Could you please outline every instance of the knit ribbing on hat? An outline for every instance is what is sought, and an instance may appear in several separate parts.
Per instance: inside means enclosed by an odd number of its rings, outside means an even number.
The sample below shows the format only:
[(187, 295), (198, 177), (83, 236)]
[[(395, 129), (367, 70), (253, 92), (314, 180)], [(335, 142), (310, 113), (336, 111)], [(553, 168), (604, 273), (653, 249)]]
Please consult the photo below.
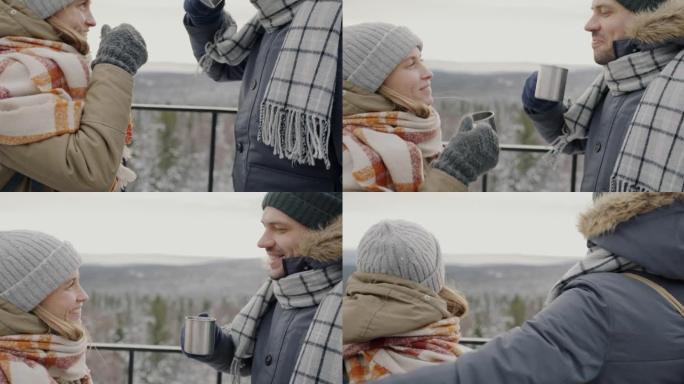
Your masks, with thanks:
[(46, 19), (50, 17), (73, 2), (75, 0), (23, 0), (27, 8), (34, 12), (38, 16), (42, 19)]
[(320, 229), (326, 226), (342, 213), (342, 198), (341, 193), (331, 192), (271, 192), (266, 194), (262, 203), (262, 208), (269, 206), (278, 209), (296, 221), (309, 228), (315, 230)]
[(402, 61), (408, 56), (412, 49), (417, 48), (422, 49), (422, 41), (406, 27), (382, 23), (364, 23), (344, 28), (343, 33), (343, 76), (345, 80), (371, 93), (377, 91), (385, 80)]
[(357, 267), (360, 272), (377, 273), (395, 276), (418, 283), (438, 293), (444, 287), (445, 270), (438, 241), (432, 234), (417, 224), (401, 220), (386, 220), (374, 225), (365, 233), (360, 242), (358, 248)]
[(637, 12), (653, 10), (657, 8), (661, 4), (667, 0), (616, 0), (626, 8), (631, 11), (636, 13)]
[(31, 311), (51, 293), (67, 280), (81, 266), (81, 259), (79, 255), (70, 243), (61, 241), (49, 235), (40, 232), (30, 231), (1, 231), (0, 236), (0, 297), (6, 300), (27, 312)]

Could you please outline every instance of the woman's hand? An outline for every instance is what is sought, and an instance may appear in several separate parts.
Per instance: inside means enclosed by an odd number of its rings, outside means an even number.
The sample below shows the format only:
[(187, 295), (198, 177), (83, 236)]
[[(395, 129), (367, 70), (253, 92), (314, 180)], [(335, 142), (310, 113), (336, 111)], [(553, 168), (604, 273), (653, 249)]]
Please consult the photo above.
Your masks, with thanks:
[(95, 59), (92, 64), (93, 69), (97, 65), (103, 63), (111, 64), (119, 67), (125, 70), (132, 75), (135, 75), (139, 68), (147, 62), (148, 55), (145, 41), (138, 31), (132, 26), (128, 24), (122, 24), (113, 29), (108, 25), (103, 26), (101, 32), (101, 42)]
[(475, 180), (482, 174), (495, 167), (498, 163), (499, 151), (499, 143), (496, 133), (489, 124), (483, 122), (475, 123), (469, 115), (462, 120), (459, 132), (453, 136), (440, 156), (432, 166), (443, 171), (467, 185)]

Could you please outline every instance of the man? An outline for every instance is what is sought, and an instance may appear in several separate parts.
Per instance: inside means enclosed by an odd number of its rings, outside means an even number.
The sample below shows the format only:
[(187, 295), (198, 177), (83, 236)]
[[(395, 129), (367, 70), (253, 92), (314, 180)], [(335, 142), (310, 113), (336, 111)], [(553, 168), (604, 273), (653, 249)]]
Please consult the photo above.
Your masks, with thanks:
[(609, 193), (597, 198), (593, 207), (580, 217), (579, 229), (588, 241), (588, 256), (569, 270), (550, 292), (547, 306), (531, 320), (491, 341), (474, 352), (464, 354), (454, 363), (403, 375), (397, 375), (381, 382), (385, 384), (419, 383), (424, 384), (481, 384), (583, 384), (636, 383), (663, 384), (681, 383), (684, 373), (684, 271), (681, 264), (684, 245), (684, 193)]
[(268, 256), (269, 278), (229, 325), (216, 331), (214, 353), (208, 356), (186, 355), (207, 364), (220, 371), (228, 372), (235, 376), (251, 376), (251, 384), (265, 384), (312, 383), (329, 384), (342, 383), (342, 329), (340, 312), (343, 291), (342, 278), (342, 226), (341, 222), (342, 200), (340, 193), (269, 193), (264, 197), (262, 221), (264, 232), (257, 245), (265, 250)]
[[(235, 191), (341, 191), (341, 59), (341, 0), (250, 0), (258, 12), (253, 19), (239, 30), (231, 15), (222, 11), (226, 2), (222, 0), (184, 0), (185, 13), (184, 24), (189, 34), (193, 52), (208, 76), (217, 81), (242, 80), (238, 111), (235, 122), (235, 138), (236, 148), (233, 173)], [(206, 5), (213, 1), (217, 5)]]
[(532, 74), (527, 80), (523, 92), (523, 103), (526, 111), (543, 137), (555, 147), (553, 153), (581, 153), (585, 155), (582, 191), (684, 191), (684, 109), (681, 102), (684, 98), (684, 65), (680, 65), (684, 58), (684, 0), (593, 0), (592, 7), (593, 14), (584, 29), (592, 34), (592, 45), (595, 62), (603, 66), (603, 71), (586, 92), (568, 108), (557, 102), (550, 102), (534, 98), (537, 73)]

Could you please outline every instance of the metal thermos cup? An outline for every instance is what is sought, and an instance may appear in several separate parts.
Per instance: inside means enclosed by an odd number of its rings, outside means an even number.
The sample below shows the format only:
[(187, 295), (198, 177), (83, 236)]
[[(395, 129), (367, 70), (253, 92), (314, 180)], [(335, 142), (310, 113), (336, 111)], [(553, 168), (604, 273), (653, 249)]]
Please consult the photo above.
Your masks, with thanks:
[(475, 112), (470, 114), (473, 120), (474, 126), (479, 122), (485, 122), (489, 124), (495, 132), (496, 130), (495, 117), (495, 113), (490, 111), (478, 111), (480, 112)]
[(568, 72), (568, 69), (551, 65), (541, 65), (538, 76), (535, 92), (535, 97), (538, 99), (561, 102), (564, 97)]
[(184, 339), (184, 349), (186, 353), (196, 355), (209, 355), (214, 352), (215, 334), (216, 321), (213, 317), (190, 316), (186, 316), (185, 320)]

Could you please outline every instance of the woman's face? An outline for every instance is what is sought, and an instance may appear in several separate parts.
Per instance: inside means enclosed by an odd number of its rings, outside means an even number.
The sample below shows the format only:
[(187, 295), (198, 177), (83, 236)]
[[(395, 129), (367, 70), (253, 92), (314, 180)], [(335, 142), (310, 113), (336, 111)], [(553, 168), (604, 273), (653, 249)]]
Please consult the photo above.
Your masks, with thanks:
[(388, 87), (411, 99), (424, 103), (428, 105), (433, 105), (433, 100), (431, 86), (432, 73), (423, 63), (420, 50), (416, 46), (409, 54), (394, 70), (387, 78), (383, 85)]
[(88, 296), (81, 286), (79, 272), (76, 271), (59, 287), (40, 303), (43, 308), (58, 317), (75, 324), (81, 324), (81, 317), (83, 304), (88, 300)]
[(49, 20), (55, 20), (79, 33), (85, 41), (90, 28), (95, 26), (96, 22), (90, 10), (91, 0), (76, 0), (69, 5), (52, 16)]

